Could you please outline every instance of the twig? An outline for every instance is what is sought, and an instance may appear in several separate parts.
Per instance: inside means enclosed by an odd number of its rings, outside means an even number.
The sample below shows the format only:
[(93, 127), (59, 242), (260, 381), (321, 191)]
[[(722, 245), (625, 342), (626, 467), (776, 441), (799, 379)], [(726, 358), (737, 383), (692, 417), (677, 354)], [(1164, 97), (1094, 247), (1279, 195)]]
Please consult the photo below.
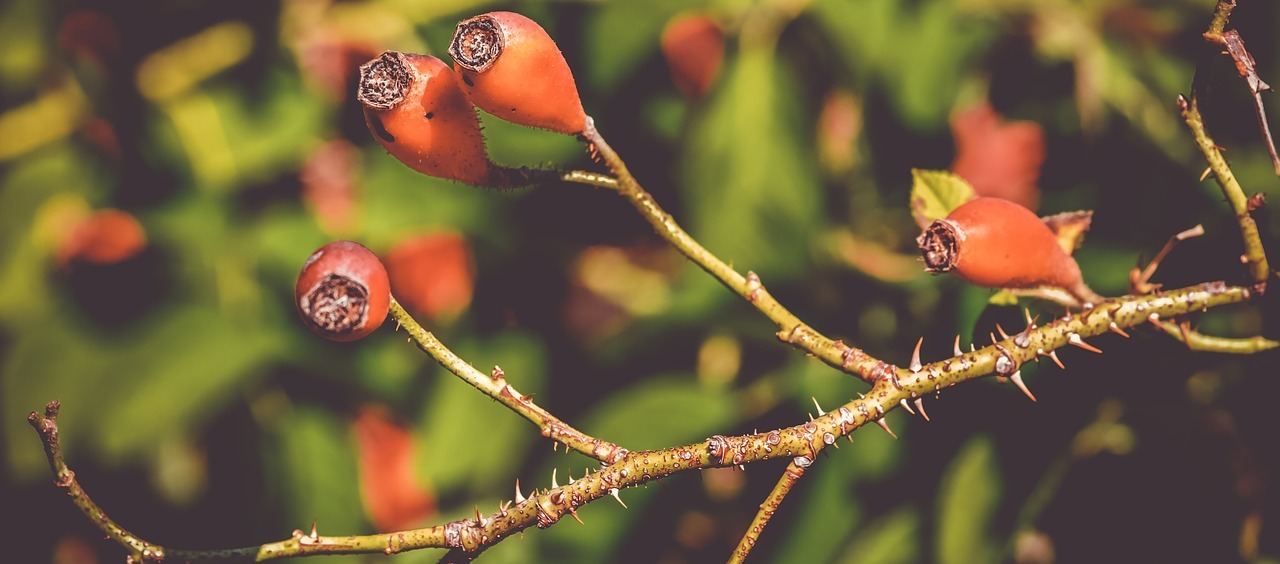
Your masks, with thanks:
[(780, 328), (777, 335), (780, 340), (809, 353), (838, 369), (857, 376), (870, 384), (885, 374), (892, 371), (892, 367), (858, 349), (830, 339), (810, 327), (783, 306), (770, 294), (756, 275), (750, 271), (744, 276), (722, 261), (685, 232), (636, 180), (618, 154), (611, 148), (588, 117), (586, 129), (582, 135), (593, 153), (601, 157), (617, 177), (617, 190), (651, 225), (657, 233), (688, 258), (760, 311)]
[(589, 436), (568, 425), (534, 403), (531, 397), (522, 395), (506, 380), (504, 372), (496, 365), (489, 375), (484, 374), (451, 351), (431, 333), (423, 328), (394, 298), (391, 302), (390, 313), (399, 325), (408, 333), (410, 340), (444, 367), (467, 383), (538, 426), (543, 436), (559, 442), (583, 454), (607, 464), (611, 463), (626, 454), (627, 450), (609, 442)]
[(761, 534), (784, 499), (790, 492), (795, 483), (801, 478), (813, 460), (805, 456), (801, 456), (792, 460), (785, 469), (778, 482), (762, 504), (740, 541), (728, 560), (729, 564), (741, 564), (753, 549)]
[(560, 176), (562, 181), (581, 184), (616, 190), (618, 189), (618, 181), (616, 178), (603, 174), (593, 172), (577, 170), (563, 171)]
[(1199, 224), (1194, 227), (1178, 233), (1171, 237), (1157, 254), (1149, 263), (1145, 269), (1139, 270), (1136, 266), (1130, 274), (1130, 289), (1133, 294), (1146, 294), (1159, 288), (1162, 286), (1149, 284), (1150, 280), (1161, 263), (1178, 243), (1187, 239), (1204, 235), (1203, 226)]
[[(912, 369), (898, 369), (877, 381), (869, 393), (803, 424), (761, 433), (736, 436), (715, 436), (699, 443), (651, 451), (631, 452), (570, 484), (531, 493), (529, 497), (501, 504), (498, 512), (426, 528), (376, 535), (328, 537), (297, 531), (290, 539), (251, 547), (210, 551), (173, 550), (146, 542), (115, 524), (90, 500), (63, 461), (56, 426), (57, 403), (51, 404), (43, 418), (33, 412), (28, 418), (39, 433), (57, 483), (90, 520), (112, 539), (130, 551), (136, 562), (257, 561), (326, 554), (391, 553), (424, 548), (450, 548), (447, 559), (466, 560), (509, 536), (533, 526), (546, 529), (586, 504), (624, 489), (688, 470), (742, 465), (767, 460), (804, 456), (811, 460), (828, 445), (870, 422), (879, 422), (886, 413), (913, 399), (939, 392), (946, 387), (995, 373), (1005, 376), (1025, 362), (1111, 330), (1112, 326), (1128, 328), (1148, 321), (1154, 315), (1166, 318), (1221, 305), (1244, 302), (1252, 296), (1252, 290), (1216, 282), (1101, 305), (1089, 310), (1057, 319), (1044, 326), (1033, 326), (981, 349)], [(426, 333), (423, 343), (438, 343)]]
[(1244, 78), (1250, 90), (1255, 102), (1256, 116), (1276, 174), (1280, 176), (1280, 157), (1277, 153), (1276, 147), (1271, 134), (1263, 100), (1261, 93), (1272, 89), (1258, 74), (1254, 58), (1248, 51), (1238, 30), (1233, 29), (1219, 36), (1228, 53), (1234, 61), (1239, 75)]
[(1163, 320), (1155, 325), (1172, 337), (1187, 345), (1189, 349), (1198, 351), (1237, 354), (1253, 354), (1280, 347), (1280, 342), (1274, 341), (1259, 335), (1247, 338), (1226, 338), (1205, 335), (1191, 329), (1186, 321), (1178, 322)]
[(1206, 52), (1197, 66), (1193, 80), (1189, 99), (1179, 95), (1178, 104), (1182, 116), (1191, 130), (1196, 143), (1208, 162), (1216, 180), (1221, 187), (1237, 218), (1243, 238), (1245, 250), (1244, 259), (1247, 263), (1257, 291), (1264, 292), (1271, 273), (1256, 223), (1249, 212), (1248, 200), (1218, 147), (1207, 132), (1199, 106), (1205, 90), (1210, 68), (1218, 53), (1217, 45), (1225, 43), (1223, 31), (1235, 4), (1234, 0), (1218, 0), (1209, 28), (1203, 35), (1214, 47)]

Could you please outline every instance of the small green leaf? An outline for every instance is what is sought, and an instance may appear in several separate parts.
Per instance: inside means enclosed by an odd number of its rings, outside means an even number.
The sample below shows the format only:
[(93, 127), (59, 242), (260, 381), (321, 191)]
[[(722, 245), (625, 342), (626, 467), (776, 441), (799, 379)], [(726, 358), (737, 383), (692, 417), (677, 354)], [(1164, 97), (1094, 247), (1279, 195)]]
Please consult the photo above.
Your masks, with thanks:
[(919, 552), (922, 542), (917, 538), (920, 533), (920, 519), (914, 508), (904, 506), (868, 524), (864, 529), (856, 532), (851, 542), (847, 546), (838, 562), (873, 562), (882, 563), (915, 562), (921, 560)]
[(952, 210), (976, 196), (973, 189), (964, 179), (948, 171), (912, 169), (913, 183), (910, 199), (912, 214), (918, 225), (923, 229), (938, 219), (946, 217)]
[(943, 478), (939, 493), (936, 553), (936, 560), (943, 564), (977, 562), (997, 561), (997, 547), (988, 535), (988, 528), (997, 506), (1000, 493), (1000, 484), (993, 445), (989, 437), (979, 436), (969, 441), (954, 458)]

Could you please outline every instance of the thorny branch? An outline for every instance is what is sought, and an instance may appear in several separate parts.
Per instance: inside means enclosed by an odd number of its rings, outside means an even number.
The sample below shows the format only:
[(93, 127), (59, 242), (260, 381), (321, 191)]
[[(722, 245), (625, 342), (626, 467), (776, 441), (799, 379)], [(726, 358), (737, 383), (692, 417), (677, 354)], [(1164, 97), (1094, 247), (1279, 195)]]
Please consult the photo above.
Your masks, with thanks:
[[(1126, 329), (1149, 322), (1195, 348), (1228, 352), (1257, 352), (1277, 345), (1261, 337), (1236, 340), (1203, 336), (1170, 319), (1190, 312), (1244, 301), (1263, 291), (1271, 273), (1250, 211), (1252, 207), (1205, 128), (1198, 107), (1206, 65), (1199, 65), (1190, 100), (1179, 98), (1181, 112), (1239, 220), (1254, 284), (1251, 289), (1214, 282), (1154, 295), (1120, 297), (1038, 327), (1031, 318), (1022, 331), (965, 354), (956, 346), (953, 357), (925, 365), (919, 361), (920, 344), (906, 369), (890, 365), (815, 331), (771, 297), (754, 273), (740, 274), (686, 234), (640, 185), (590, 121), (582, 137), (617, 177), (577, 170), (560, 173), (561, 180), (615, 190), (625, 197), (665, 240), (758, 309), (779, 327), (779, 339), (873, 385), (869, 393), (800, 425), (742, 436), (715, 436), (700, 443), (652, 451), (631, 452), (573, 429), (513, 389), (498, 366), (487, 376), (457, 357), (393, 301), (392, 313), (417, 346), (462, 379), (540, 427), (542, 434), (602, 462), (602, 468), (562, 487), (553, 480), (550, 489), (533, 490), (527, 498), (517, 485), (513, 500), (500, 503), (497, 512), (425, 528), (376, 535), (327, 536), (295, 530), (289, 539), (250, 547), (208, 551), (170, 549), (147, 542), (116, 524), (84, 491), (63, 458), (58, 438), (58, 402), (50, 402), (43, 416), (32, 411), (27, 419), (40, 436), (56, 483), (108, 537), (130, 551), (129, 562), (260, 561), (321, 554), (393, 553), (424, 548), (446, 548), (445, 561), (468, 561), (506, 537), (534, 526), (547, 529), (567, 514), (579, 520), (577, 508), (610, 494), (620, 499), (620, 490), (692, 469), (733, 466), (779, 458), (791, 458), (786, 470), (762, 506), (731, 558), (732, 563), (745, 559), (778, 506), (822, 449), (873, 420), (892, 435), (884, 415), (911, 400), (924, 418), (923, 396), (991, 373), (1014, 382), (1034, 400), (1020, 376), (1021, 365), (1046, 355), (1062, 367), (1057, 350), (1069, 344), (1096, 353), (1102, 353), (1084, 339), (1109, 331), (1128, 336)], [(1235, 1), (1219, 0), (1206, 39), (1226, 46), (1255, 95), (1266, 89), (1251, 67), (1252, 60), (1238, 35), (1223, 31)], [(1264, 118), (1263, 133), (1271, 140)]]
[(330, 537), (297, 531), (287, 540), (249, 547), (212, 551), (175, 550), (152, 544), (116, 525), (89, 497), (66, 466), (57, 441), (57, 403), (50, 404), (43, 417), (33, 412), (28, 419), (41, 436), (57, 485), (63, 488), (74, 503), (111, 538), (129, 550), (134, 562), (263, 561), (308, 555), (395, 552), (427, 548), (448, 548), (447, 561), (467, 561), (499, 541), (530, 527), (548, 528), (567, 515), (576, 516), (579, 507), (623, 489), (693, 469), (735, 466), (772, 459), (804, 457), (811, 461), (827, 446), (871, 421), (888, 428), (884, 415), (914, 399), (918, 408), (926, 394), (939, 394), (943, 388), (991, 374), (1014, 378), (1022, 364), (1047, 355), (1057, 360), (1057, 349), (1070, 345), (1096, 351), (1084, 339), (1104, 333), (1222, 305), (1244, 302), (1252, 295), (1251, 289), (1214, 282), (1173, 291), (1105, 303), (1085, 311), (1058, 318), (1043, 326), (1029, 325), (1020, 332), (982, 348), (925, 365), (894, 369), (878, 380), (867, 394), (802, 424), (761, 433), (735, 436), (717, 435), (699, 443), (651, 451), (631, 452), (571, 483), (531, 492), (527, 497), (518, 489), (513, 500), (501, 503), (497, 512), (426, 528), (376, 535)]

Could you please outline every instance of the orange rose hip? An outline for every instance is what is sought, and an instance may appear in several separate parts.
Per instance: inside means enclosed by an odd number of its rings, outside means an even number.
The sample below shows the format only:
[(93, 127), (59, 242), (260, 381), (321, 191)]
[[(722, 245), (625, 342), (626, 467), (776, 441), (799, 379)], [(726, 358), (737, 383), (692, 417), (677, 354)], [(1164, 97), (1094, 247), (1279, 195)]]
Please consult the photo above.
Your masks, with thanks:
[(489, 160), (478, 118), (473, 107), (455, 84), (450, 67), (439, 59), (426, 55), (388, 51), (361, 66), (358, 99), (363, 104), (366, 123), (373, 135), (387, 152), (411, 168), (426, 175), (450, 179), (474, 185), (491, 185), (494, 167)]
[(370, 334), (380, 326), (387, 316), (391, 297), (388, 275), (383, 265), (371, 251), (362, 245), (349, 241), (335, 241), (321, 247), (306, 260), (295, 285), (295, 305), (308, 328), (318, 335), (330, 340), (343, 342), (358, 340)]
[(978, 197), (954, 209), (946, 218), (935, 221), (917, 239), (929, 273), (951, 272), (962, 279), (979, 286), (1003, 288), (1028, 288), (1040, 286), (1051, 286), (1064, 289), (1083, 302), (1097, 302), (1100, 298), (1085, 286), (1077, 262), (1062, 249), (1053, 233), (1038, 216), (1021, 205), (1000, 198)]
[(525, 16), (511, 12), (490, 12), (459, 22), (449, 48), (459, 86), (473, 103), (490, 114), (510, 122), (570, 134), (582, 133), (586, 125), (586, 117), (572, 73), (558, 47), (541, 26)]

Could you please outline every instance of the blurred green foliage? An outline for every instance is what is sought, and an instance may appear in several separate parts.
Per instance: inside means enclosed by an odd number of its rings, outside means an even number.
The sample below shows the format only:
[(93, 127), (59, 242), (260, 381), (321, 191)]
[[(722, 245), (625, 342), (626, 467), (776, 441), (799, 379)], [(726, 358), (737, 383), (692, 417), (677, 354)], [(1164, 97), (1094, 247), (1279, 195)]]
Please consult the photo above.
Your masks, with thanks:
[[(1171, 287), (1212, 279), (1240, 280), (1239, 236), (1215, 186), (1195, 181), (1203, 166), (1172, 105), (1188, 86), (1212, 2), (1108, 2), (801, 0), (510, 2), (404, 0), (239, 2), (141, 0), (106, 4), (12, 0), (0, 8), (0, 487), (6, 519), (3, 542), (14, 561), (59, 561), (78, 542), (107, 562), (120, 555), (48, 487), (47, 466), (24, 414), (59, 398), (64, 449), (91, 494), (126, 527), (152, 541), (195, 549), (278, 541), (315, 520), (322, 534), (372, 533), (361, 502), (353, 417), (363, 404), (387, 404), (412, 430), (418, 481), (439, 498), (434, 522), (495, 510), (518, 478), (526, 491), (597, 467), (577, 454), (553, 453), (534, 427), (463, 385), (387, 327), (360, 343), (336, 346), (306, 333), (289, 305), (296, 271), (313, 250), (333, 238), (354, 238), (381, 254), (412, 234), (449, 228), (468, 238), (476, 275), (475, 299), (459, 321), (428, 326), (478, 369), (500, 364), (515, 387), (576, 427), (636, 450), (798, 423), (819, 404), (837, 406), (863, 389), (857, 382), (778, 344), (761, 316), (664, 246), (623, 202), (602, 191), (563, 184), (499, 194), (421, 176), (387, 156), (369, 137), (352, 97), (354, 68), (386, 48), (443, 54), (455, 21), (491, 9), (521, 10), (546, 26), (574, 68), (587, 110), (646, 187), (708, 248), (741, 271), (756, 271), (776, 296), (819, 330), (901, 365), (921, 335), (926, 359), (949, 355), (952, 338), (983, 342), (996, 323), (1018, 328), (1021, 309), (987, 305), (992, 292), (917, 274), (908, 196), (912, 169), (946, 169), (955, 154), (948, 116), (987, 100), (1006, 118), (1037, 121), (1048, 139), (1040, 213), (1095, 208), (1094, 227), (1078, 254), (1086, 279), (1104, 295), (1126, 292), (1129, 269), (1179, 230), (1204, 222), (1208, 236), (1182, 244), (1158, 278)], [(1014, 534), (1031, 526), (1048, 536), (1060, 560), (1250, 560), (1280, 554), (1273, 523), (1250, 529), (1249, 518), (1277, 508), (1264, 494), (1280, 458), (1270, 439), (1265, 398), (1277, 391), (1274, 354), (1242, 359), (1190, 354), (1154, 331), (1138, 331), (1131, 341), (1101, 337), (1102, 359), (1064, 350), (1065, 374), (1050, 365), (1026, 376), (1042, 401), (1032, 409), (1015, 390), (983, 383), (925, 398), (934, 422), (890, 414), (901, 441), (869, 428), (817, 460), (762, 537), (753, 559), (780, 562), (1010, 561)], [(783, 466), (684, 475), (621, 494), (629, 510), (605, 500), (579, 511), (585, 520), (511, 538), (484, 556), (492, 562), (715, 561), (726, 557)], [(1244, 87), (1225, 60), (1218, 62), (1208, 120), (1248, 191), (1280, 198)], [(721, 23), (728, 42), (719, 77), (705, 98), (685, 100), (672, 85), (658, 39), (673, 16), (702, 12)], [(574, 139), (482, 117), (491, 152), (501, 164), (599, 169)], [(85, 215), (109, 207), (132, 213), (147, 234), (142, 252), (105, 265), (62, 255)], [(1120, 405), (1137, 446), (1131, 451), (1061, 458), (1104, 400)], [(1235, 17), (1266, 78), (1280, 77), (1275, 4), (1245, 2)], [(1276, 333), (1275, 308), (1268, 303), (1196, 318), (1203, 330), (1229, 336)], [(315, 161), (335, 142), (356, 156), (350, 164)], [(842, 254), (838, 240), (873, 246), (880, 254)], [(1259, 216), (1267, 237), (1280, 230), (1280, 215)], [(655, 297), (640, 308), (617, 289)], [(398, 562), (434, 561), (429, 552), (396, 556)], [(627, 270), (592, 262), (622, 256)]]

